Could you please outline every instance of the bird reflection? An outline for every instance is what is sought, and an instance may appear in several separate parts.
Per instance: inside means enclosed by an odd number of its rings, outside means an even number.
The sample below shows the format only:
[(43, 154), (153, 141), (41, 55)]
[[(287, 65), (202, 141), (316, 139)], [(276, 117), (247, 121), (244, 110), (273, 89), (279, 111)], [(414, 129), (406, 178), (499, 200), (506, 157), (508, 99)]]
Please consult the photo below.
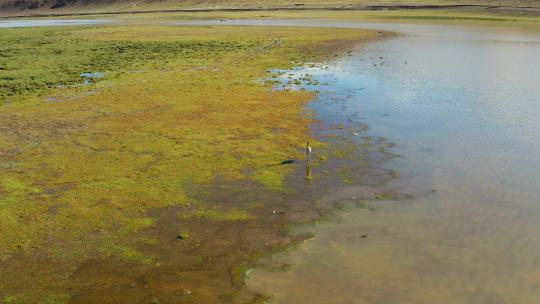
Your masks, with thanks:
[(310, 180), (312, 180), (312, 174), (310, 164), (310, 159), (308, 158), (306, 162), (306, 172), (305, 179)]

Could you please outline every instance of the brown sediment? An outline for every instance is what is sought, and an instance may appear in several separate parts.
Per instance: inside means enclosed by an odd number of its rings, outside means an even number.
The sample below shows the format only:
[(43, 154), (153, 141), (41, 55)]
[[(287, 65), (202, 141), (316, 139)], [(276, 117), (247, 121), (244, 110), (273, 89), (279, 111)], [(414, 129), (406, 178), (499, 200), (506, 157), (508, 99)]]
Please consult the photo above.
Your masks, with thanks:
[[(244, 271), (255, 266), (262, 267), (268, 262), (265, 258), (280, 250), (304, 240), (310, 236), (300, 235), (292, 236), (287, 233), (290, 224), (318, 222), (335, 209), (334, 202), (344, 200), (369, 200), (388, 191), (382, 184), (391, 177), (381, 166), (390, 155), (383, 153), (361, 161), (364, 173), (350, 172), (357, 182), (363, 181), (372, 186), (340, 186), (332, 172), (328, 172), (326, 177), (309, 182), (304, 180), (301, 165), (288, 178), (289, 192), (271, 191), (257, 183), (247, 182), (223, 183), (218, 182), (200, 187), (213, 187), (211, 191), (205, 190), (198, 194), (195, 186), (192, 196), (202, 200), (215, 202), (213, 206), (220, 207), (226, 205), (241, 209), (249, 208), (254, 219), (243, 221), (210, 221), (203, 219), (178, 220), (178, 214), (182, 214), (183, 206), (150, 211), (150, 215), (158, 220), (153, 227), (146, 230), (140, 234), (159, 241), (159, 247), (149, 246), (139, 248), (143, 253), (155, 256), (156, 264), (148, 265), (137, 263), (131, 264), (115, 260), (89, 260), (70, 276), (77, 292), (72, 299), (72, 303), (115, 303), (129, 299), (129, 303), (145, 303), (157, 298), (164, 303), (254, 303), (264, 296), (244, 290)], [(176, 238), (177, 230), (187, 226), (190, 230), (190, 238), (183, 240)], [(332, 166), (323, 166), (316, 170), (332, 170)]]
[[(193, 186), (191, 197), (210, 202), (210, 206), (221, 208), (249, 209), (253, 219), (238, 221), (224, 221), (200, 218), (182, 220), (178, 217), (187, 207), (172, 207), (147, 211), (147, 216), (157, 219), (153, 226), (133, 235), (134, 238), (145, 238), (156, 240), (154, 244), (143, 245), (137, 248), (143, 255), (154, 257), (151, 263), (128, 262), (114, 257), (89, 259), (78, 265), (63, 281), (43, 283), (44, 277), (62, 275), (62, 261), (51, 261), (38, 253), (30, 258), (15, 257), (5, 262), (3, 272), (32, 274), (32, 279), (27, 278), (24, 283), (70, 295), (68, 303), (151, 303), (156, 299), (161, 303), (248, 303), (254, 303), (263, 296), (244, 290), (244, 271), (255, 266), (264, 267), (269, 262), (265, 258), (279, 250), (296, 244), (310, 236), (289, 236), (288, 231), (289, 224), (318, 222), (336, 207), (335, 202), (343, 200), (369, 200), (387, 192), (382, 183), (392, 178), (390, 171), (383, 169), (382, 165), (391, 155), (384, 152), (365, 159), (356, 159), (357, 164), (352, 164), (350, 175), (360, 186), (353, 185), (341, 186), (332, 164), (319, 166), (315, 172), (319, 175), (324, 170), (329, 170), (324, 177), (319, 176), (312, 181), (304, 181), (302, 163), (288, 178), (286, 185), (291, 188), (287, 192), (273, 191), (257, 183), (249, 182), (217, 182), (198, 186), (205, 191), (199, 191)], [(189, 227), (189, 239), (178, 239), (176, 235), (184, 227)], [(2, 285), (18, 288), (18, 282), (13, 281)]]

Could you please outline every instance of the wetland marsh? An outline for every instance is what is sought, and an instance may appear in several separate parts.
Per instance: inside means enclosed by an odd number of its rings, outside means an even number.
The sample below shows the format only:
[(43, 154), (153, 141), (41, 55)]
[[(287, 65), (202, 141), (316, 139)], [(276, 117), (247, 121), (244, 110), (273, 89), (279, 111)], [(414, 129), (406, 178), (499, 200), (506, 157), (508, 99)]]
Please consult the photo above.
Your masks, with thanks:
[[(374, 188), (360, 193), (370, 198), (380, 191), (377, 186), (391, 175), (379, 165), (390, 156), (383, 143), (366, 140), (366, 150), (348, 145), (346, 150), (337, 149), (310, 135), (309, 130), (314, 118), (303, 106), (314, 97), (314, 92), (272, 89), (272, 70), (333, 58), (357, 42), (379, 37), (374, 32), (359, 30), (335, 30), (191, 27), (124, 25), (17, 28), (3, 29), (1, 33), (2, 100), (0, 150), (2, 174), (0, 178), (0, 225), (3, 232), (0, 241), (0, 300), (6, 303), (114, 303), (126, 301), (133, 303), (190, 303), (255, 302), (263, 296), (242, 290), (244, 272), (258, 258), (303, 238), (287, 236), (285, 228), (292, 221), (316, 220), (325, 209), (331, 208), (329, 200), (313, 207), (310, 197), (324, 192), (325, 187), (312, 187), (317, 184), (337, 187), (369, 176), (370, 169), (381, 173), (370, 180)], [(306, 181), (303, 150), (306, 140), (311, 140), (319, 159), (312, 161), (314, 180)], [(333, 165), (334, 160), (347, 158), (366, 170), (350, 170)], [(295, 165), (270, 166), (290, 158), (297, 160)], [(85, 84), (88, 75), (100, 75)], [(326, 175), (320, 175), (317, 168), (324, 168)], [(292, 206), (292, 201), (302, 201), (302, 205)]]
[[(535, 26), (356, 21), (323, 19), (199, 20), (180, 20), (168, 18), (124, 19), (110, 24), (0, 29), (0, 220), (0, 303), (402, 303), (534, 303), (538, 299), (540, 227), (537, 223), (539, 192), (539, 70), (540, 36)], [(313, 146), (313, 153), (305, 155), (306, 140)]]

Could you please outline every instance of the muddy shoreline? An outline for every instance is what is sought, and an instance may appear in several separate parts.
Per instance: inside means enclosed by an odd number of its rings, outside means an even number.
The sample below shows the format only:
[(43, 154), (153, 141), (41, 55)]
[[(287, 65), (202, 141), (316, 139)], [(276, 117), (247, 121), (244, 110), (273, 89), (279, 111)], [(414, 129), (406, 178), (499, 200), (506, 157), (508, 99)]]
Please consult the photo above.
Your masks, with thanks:
[[(508, 303), (533, 303), (539, 298), (537, 261), (540, 244), (538, 220), (538, 152), (540, 148), (537, 95), (539, 74), (524, 67), (531, 62), (539, 62), (539, 35), (524, 28), (427, 24), (408, 27), (398, 22), (387, 27), (384, 23), (377, 28), (404, 32), (402, 36), (366, 45), (362, 53), (319, 74), (333, 78), (333, 89), (357, 93), (349, 109), (360, 112), (375, 133), (383, 134), (399, 144), (395, 150), (401, 157), (390, 163), (403, 174), (396, 186), (416, 195), (409, 200), (367, 203), (366, 209), (350, 208), (339, 217), (340, 222), (295, 229), (297, 233), (314, 233), (317, 237), (293, 250), (276, 254), (276, 263), (294, 265), (285, 272), (257, 270), (250, 273), (247, 286), (274, 295), (273, 303)], [(511, 71), (521, 80), (509, 82), (503, 71)], [(491, 70), (495, 61), (500, 66), (498, 70)], [(521, 133), (519, 144), (514, 138)], [(485, 54), (498, 54), (487, 59)]]
[[(134, 303), (144, 303), (158, 299), (160, 303), (174, 303), (180, 299), (183, 303), (259, 303), (269, 296), (245, 288), (245, 277), (248, 270), (253, 268), (276, 269), (280, 267), (271, 260), (274, 254), (290, 248), (312, 237), (311, 235), (290, 235), (291, 226), (301, 224), (313, 224), (326, 220), (343, 207), (343, 202), (362, 204), (366, 201), (404, 197), (384, 185), (397, 176), (395, 171), (385, 167), (388, 161), (396, 157), (391, 151), (394, 145), (381, 138), (361, 136), (368, 126), (347, 121), (329, 123), (315, 118), (310, 127), (310, 136), (324, 145), (314, 149), (309, 162), (298, 158), (291, 166), (295, 168), (284, 182), (284, 190), (272, 190), (257, 183), (246, 181), (230, 183), (216, 176), (212, 184), (192, 185), (189, 196), (220, 210), (249, 210), (251, 219), (235, 221), (222, 221), (209, 218), (182, 218), (182, 214), (197, 212), (197, 206), (185, 206), (151, 210), (146, 215), (158, 219), (154, 226), (140, 233), (142, 237), (158, 240), (160, 247), (148, 246), (139, 248), (145, 255), (154, 256), (156, 263), (148, 265), (102, 260), (88, 261), (71, 276), (77, 291), (71, 303), (92, 303), (106, 299), (112, 303), (128, 298)], [(189, 227), (189, 237), (182, 239), (177, 235), (185, 227)], [(354, 132), (362, 137), (360, 146), (351, 142)], [(115, 283), (102, 273), (112, 273)], [(306, 180), (308, 165), (311, 178)], [(339, 105), (342, 101), (336, 99), (334, 104)], [(93, 289), (79, 287), (93, 285)], [(311, 103), (322, 102), (316, 98)]]

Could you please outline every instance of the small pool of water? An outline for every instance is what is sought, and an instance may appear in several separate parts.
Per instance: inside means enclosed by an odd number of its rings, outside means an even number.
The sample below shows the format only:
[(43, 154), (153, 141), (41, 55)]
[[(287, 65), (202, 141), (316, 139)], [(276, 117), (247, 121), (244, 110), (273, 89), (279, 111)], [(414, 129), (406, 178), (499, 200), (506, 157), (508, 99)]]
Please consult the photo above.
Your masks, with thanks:
[(80, 75), (84, 80), (83, 84), (86, 85), (91, 84), (94, 80), (92, 79), (96, 79), (101, 78), (105, 75), (101, 72), (83, 72), (85, 73), (81, 73)]

